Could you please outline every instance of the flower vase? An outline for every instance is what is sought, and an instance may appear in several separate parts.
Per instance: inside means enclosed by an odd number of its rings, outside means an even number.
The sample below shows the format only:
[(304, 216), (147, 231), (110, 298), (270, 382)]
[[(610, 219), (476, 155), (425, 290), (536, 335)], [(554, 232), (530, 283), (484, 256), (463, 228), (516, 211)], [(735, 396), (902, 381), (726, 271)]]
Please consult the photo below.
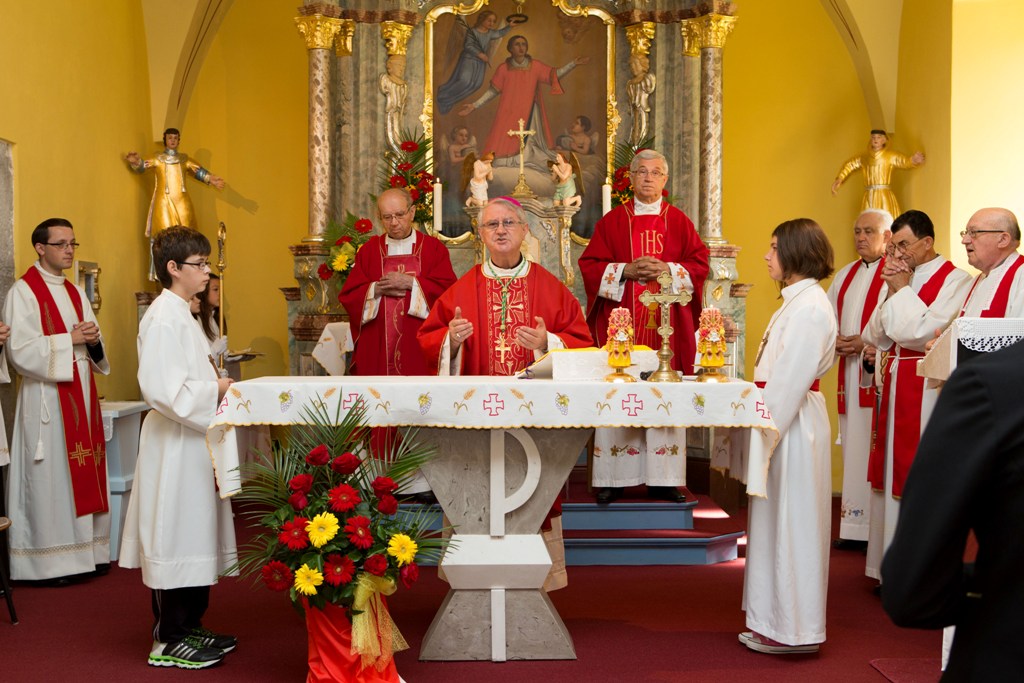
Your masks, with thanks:
[(344, 609), (329, 603), (322, 609), (307, 608), (305, 612), (308, 637), (308, 668), (307, 683), (331, 683), (341, 681), (356, 683), (397, 683), (401, 682), (393, 657), (381, 672), (372, 667), (363, 668), (361, 656), (352, 652), (351, 647), (352, 625)]

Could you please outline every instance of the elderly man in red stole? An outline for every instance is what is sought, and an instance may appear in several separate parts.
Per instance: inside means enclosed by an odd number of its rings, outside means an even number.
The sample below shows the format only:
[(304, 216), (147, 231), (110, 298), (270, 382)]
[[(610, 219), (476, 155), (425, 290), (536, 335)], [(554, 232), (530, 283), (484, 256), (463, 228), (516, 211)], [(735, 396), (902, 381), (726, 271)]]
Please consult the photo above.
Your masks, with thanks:
[[(592, 239), (578, 261), (588, 298), (587, 321), (598, 346), (605, 345), (609, 315), (617, 306), (630, 309), (635, 328), (635, 344), (660, 349), (661, 339), (657, 332), (659, 310), (642, 305), (639, 298), (644, 291), (659, 292), (657, 277), (663, 272), (671, 273), (673, 293), (686, 291), (693, 297), (689, 305), (671, 305), (673, 368), (691, 375), (696, 348), (694, 332), (700, 315), (703, 286), (709, 269), (708, 251), (687, 216), (662, 198), (669, 172), (666, 158), (654, 150), (641, 150), (629, 164), (635, 199), (615, 208), (597, 222)], [(677, 487), (685, 483), (685, 430), (681, 428), (649, 429), (606, 428), (596, 430), (592, 484), (599, 489), (596, 501), (606, 505), (621, 496), (623, 487), (647, 484), (649, 497), (681, 503), (684, 497)]]
[[(414, 213), (412, 196), (403, 188), (393, 188), (384, 191), (377, 200), (378, 214), (386, 234), (373, 236), (357, 252), (354, 265), (339, 295), (339, 300), (349, 313), (354, 345), (351, 373), (355, 375), (426, 375), (428, 367), (416, 338), (417, 332), (438, 297), (456, 281), (447, 248), (436, 238), (414, 230), (412, 224)], [(423, 503), (436, 502), (425, 479), (420, 474), (401, 490)], [(391, 428), (374, 429), (373, 449), (379, 452), (391, 447), (398, 432)]]
[[(589, 347), (592, 342), (580, 304), (560, 281), (538, 264), (527, 261), (520, 249), (528, 231), (526, 215), (519, 203), (507, 197), (491, 199), (479, 216), (479, 228), (488, 256), (483, 265), (476, 265), (439, 298), (419, 332), (419, 339), (433, 372), (442, 375), (511, 375), (519, 372), (551, 349)], [(552, 529), (545, 536), (553, 556), (553, 570), (545, 584), (547, 591), (566, 586), (561, 536), (560, 503), (556, 502), (549, 516)]]

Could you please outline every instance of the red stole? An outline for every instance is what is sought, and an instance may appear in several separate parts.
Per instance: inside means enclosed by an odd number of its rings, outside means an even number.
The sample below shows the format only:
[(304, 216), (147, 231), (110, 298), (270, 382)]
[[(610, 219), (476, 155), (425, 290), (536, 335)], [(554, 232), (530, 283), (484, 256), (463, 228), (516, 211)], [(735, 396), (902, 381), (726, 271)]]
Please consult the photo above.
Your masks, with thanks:
[[(528, 313), (532, 308), (530, 300), (530, 293), (526, 277), (504, 278), (484, 277), (485, 289), (485, 320), (486, 346), (483, 351), (487, 361), (487, 375), (511, 376), (534, 362), (534, 352), (514, 342), (519, 327), (536, 327), (536, 322), (528, 319)], [(501, 333), (502, 301), (502, 286), (507, 286), (505, 333)]]
[[(882, 401), (877, 416), (874, 442), (869, 456), (868, 480), (874, 490), (884, 490), (885, 464), (889, 406), (894, 363), (896, 368), (898, 397), (894, 409), (893, 454), (893, 479), (891, 486), (893, 496), (899, 499), (921, 436), (921, 408), (924, 386), (924, 378), (917, 375), (915, 359), (923, 357), (923, 353), (906, 349), (897, 345), (895, 354), (891, 355), (883, 369), (884, 375)], [(917, 295), (923, 303), (930, 306), (938, 295), (948, 275), (955, 270), (955, 266), (947, 260), (924, 285)], [(898, 358), (904, 362), (895, 363)]]
[[(77, 362), (73, 362), (73, 381), (56, 383), (63, 422), (66, 450), (77, 517), (108, 511), (107, 478), (102, 418), (93, 375), (89, 373), (91, 395), (87, 422), (85, 401)], [(68, 333), (55, 301), (37, 268), (32, 265), (23, 277), (39, 303), (42, 329), (45, 336)], [(83, 321), (83, 305), (77, 289), (65, 279), (64, 286), (77, 314), (79, 321)]]
[[(403, 370), (402, 353), (402, 339), (404, 332), (404, 321), (410, 300), (411, 293), (401, 298), (385, 296), (381, 298), (381, 308), (386, 354), (387, 375), (403, 375), (408, 374)], [(397, 272), (410, 274), (416, 277), (421, 273), (420, 254), (423, 240), (417, 240), (413, 253), (408, 255), (390, 256), (386, 254), (386, 243), (382, 242), (385, 252), (382, 256), (382, 273)]]
[[(883, 283), (881, 275), (885, 260), (883, 256), (878, 264), (863, 304), (859, 331), (862, 333), (875, 309), (875, 305), (869, 306), (869, 302), (877, 304), (879, 292)], [(840, 356), (839, 363), (837, 391), (838, 414), (846, 414), (846, 356)], [(859, 264), (850, 270), (839, 291), (837, 301), (837, 320), (841, 325), (844, 301), (846, 293), (859, 271)], [(865, 408), (874, 406), (876, 389), (873, 382), (870, 387), (858, 387), (859, 406)]]
[[(662, 256), (664, 252), (668, 227), (666, 217), (668, 202), (662, 201), (660, 215), (634, 215), (634, 204), (624, 205), (630, 225), (631, 255), (630, 261), (643, 256), (650, 256), (663, 260)], [(653, 313), (649, 307), (640, 302), (640, 296), (646, 291), (656, 294), (660, 292), (660, 286), (656, 280), (651, 280), (642, 285), (638, 281), (632, 289), (632, 298), (631, 305), (635, 334), (634, 343), (656, 349), (661, 346), (661, 338), (657, 331), (660, 315), (656, 307)]]
[[(1024, 258), (1017, 258), (1007, 269), (998, 285), (988, 308), (982, 311), (980, 317), (985, 318), (1005, 318), (1009, 300), (1009, 294), (1017, 271), (1024, 263)], [(973, 283), (958, 317), (964, 317), (967, 306), (976, 287), (980, 280), (980, 275)]]

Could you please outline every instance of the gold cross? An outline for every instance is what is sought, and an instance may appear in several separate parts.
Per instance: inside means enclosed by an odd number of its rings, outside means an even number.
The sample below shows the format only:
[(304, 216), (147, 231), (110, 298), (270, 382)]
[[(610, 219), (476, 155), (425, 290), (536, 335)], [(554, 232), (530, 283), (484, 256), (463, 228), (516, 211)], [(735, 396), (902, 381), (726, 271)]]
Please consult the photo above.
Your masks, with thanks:
[(69, 458), (75, 460), (80, 467), (83, 466), (86, 458), (92, 455), (92, 451), (90, 450), (84, 449), (82, 443), (77, 443), (74, 451), (69, 454)]
[(671, 323), (670, 307), (674, 302), (684, 306), (690, 302), (691, 298), (689, 293), (682, 291), (677, 294), (672, 294), (670, 290), (673, 280), (672, 276), (667, 272), (662, 272), (657, 279), (661, 289), (657, 295), (649, 291), (644, 291), (639, 298), (641, 303), (647, 306), (656, 304), (660, 306), (660, 326), (656, 329), (662, 338), (662, 345), (657, 354), (659, 361), (659, 368), (650, 377), (650, 381), (680, 381), (677, 373), (671, 369), (670, 362), (673, 354), (669, 340), (673, 330)]
[(520, 157), (519, 168), (519, 176), (518, 181), (512, 193), (512, 197), (520, 197), (533, 198), (535, 195), (526, 183), (525, 176), (525, 146), (527, 137), (536, 134), (536, 130), (525, 130), (525, 120), (521, 118), (518, 121), (519, 129), (511, 129), (506, 133), (510, 136), (515, 136), (519, 138), (519, 153)]
[(502, 365), (504, 365), (506, 352), (513, 349), (509, 346), (508, 347), (505, 337), (505, 333), (501, 332), (496, 343), (494, 350), (500, 352), (500, 361)]

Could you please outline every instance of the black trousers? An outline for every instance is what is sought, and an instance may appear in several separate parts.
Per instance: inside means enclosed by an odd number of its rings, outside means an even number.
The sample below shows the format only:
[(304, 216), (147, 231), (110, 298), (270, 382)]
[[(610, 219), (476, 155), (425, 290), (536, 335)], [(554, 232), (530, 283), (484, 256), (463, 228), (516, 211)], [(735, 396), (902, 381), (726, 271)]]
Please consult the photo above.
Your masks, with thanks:
[(154, 639), (163, 643), (173, 643), (184, 639), (192, 629), (201, 627), (201, 620), (207, 609), (209, 602), (210, 586), (199, 586), (173, 589), (152, 589), (152, 607), (155, 619), (154, 630)]

